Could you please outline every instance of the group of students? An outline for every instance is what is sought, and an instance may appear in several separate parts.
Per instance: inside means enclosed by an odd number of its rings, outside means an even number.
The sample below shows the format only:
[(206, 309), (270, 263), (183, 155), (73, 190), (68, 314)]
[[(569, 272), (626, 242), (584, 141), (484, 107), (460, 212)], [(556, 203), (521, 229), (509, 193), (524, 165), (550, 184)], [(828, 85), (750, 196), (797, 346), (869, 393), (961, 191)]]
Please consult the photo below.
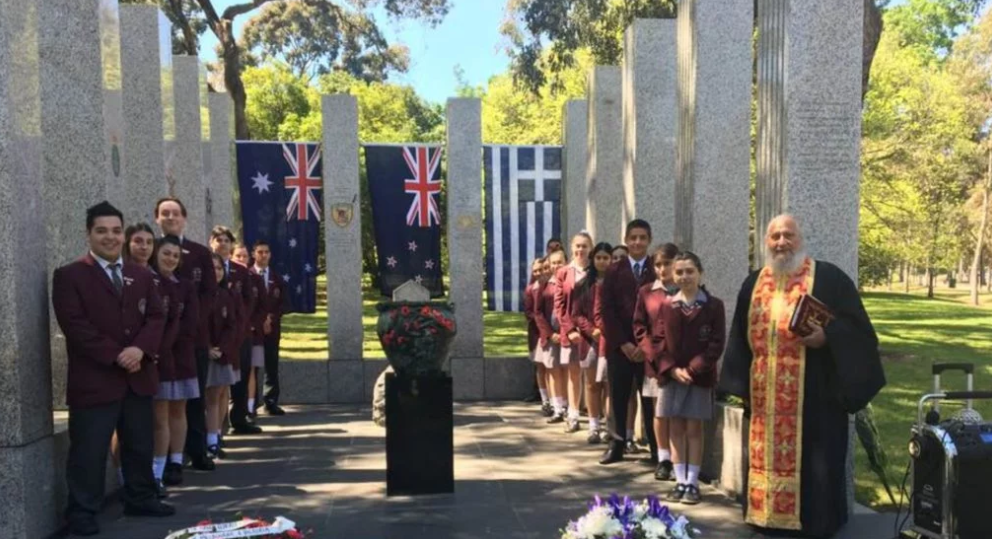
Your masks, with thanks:
[(702, 285), (703, 265), (699, 257), (668, 242), (648, 252), (652, 236), (650, 224), (637, 218), (626, 225), (624, 245), (596, 244), (588, 232), (580, 232), (570, 240), (571, 261), (557, 238), (548, 242), (546, 256), (534, 261), (529, 284), (524, 295), (524, 309), (528, 324), (528, 343), (545, 416), (549, 424), (564, 423), (566, 434), (580, 431), (580, 405), (584, 391), (589, 444), (610, 444), (599, 463), (609, 464), (623, 460), (625, 454), (640, 452), (634, 440), (634, 420), (638, 392), (657, 480), (677, 482), (667, 495), (669, 500), (693, 505), (702, 501), (698, 485), (703, 447), (703, 422), (713, 418), (716, 366), (725, 344), (725, 306)]
[[(249, 251), (225, 225), (212, 228), (208, 247), (184, 238), (187, 214), (182, 201), (172, 197), (159, 200), (154, 208), (158, 234), (145, 222), (124, 227), (123, 214), (106, 201), (87, 210), (86, 222), (89, 252), (79, 259), (55, 270), (51, 295), (56, 316), (65, 338), (68, 360), (69, 453), (67, 466), (68, 500), (66, 515), (71, 534), (86, 536), (100, 532), (94, 517), (102, 505), (108, 448), (117, 463), (125, 514), (141, 516), (169, 516), (175, 508), (160, 501), (167, 496), (166, 485), (182, 484), (184, 464), (203, 471), (215, 470), (215, 459), (225, 458), (223, 431), (226, 423), (234, 434), (258, 434), (262, 429), (253, 423), (259, 404), (271, 415), (285, 414), (279, 405), (278, 358), (281, 319), (285, 297), (281, 279), (270, 270), (270, 244), (258, 240)], [(259, 399), (260, 369), (265, 369), (265, 399)]]

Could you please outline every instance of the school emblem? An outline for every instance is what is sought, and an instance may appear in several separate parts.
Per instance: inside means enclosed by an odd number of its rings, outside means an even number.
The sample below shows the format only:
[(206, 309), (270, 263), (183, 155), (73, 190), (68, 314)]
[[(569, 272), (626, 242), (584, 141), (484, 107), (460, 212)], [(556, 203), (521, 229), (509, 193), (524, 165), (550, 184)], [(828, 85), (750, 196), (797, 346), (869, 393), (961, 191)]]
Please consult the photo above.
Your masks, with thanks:
[(143, 298), (139, 300), (138, 305), (138, 309), (141, 314), (144, 315), (146, 311), (146, 300), (147, 299)]
[(178, 305), (177, 310), (178, 316), (180, 317), (183, 315), (185, 306), (184, 302), (180, 302)]
[(257, 298), (258, 296), (258, 290), (257, 286), (253, 286), (252, 289), (252, 294), (253, 298)]
[(235, 290), (240, 294), (242, 290), (242, 283), (241, 281), (237, 281), (234, 285)]
[(274, 298), (279, 298), (280, 296), (280, 289), (278, 288), (274, 288), (272, 293)]
[(710, 339), (712, 332), (712, 328), (709, 324), (705, 324), (700, 328), (699, 339), (701, 341), (706, 341)]
[(226, 305), (221, 308), (221, 316), (226, 319), (228, 314)]
[(169, 296), (163, 296), (162, 299), (162, 303), (163, 311), (167, 312), (169, 308)]
[(338, 203), (331, 206), (332, 221), (341, 228), (347, 227), (352, 221), (354, 214), (354, 210), (353, 203)]
[(194, 282), (199, 283), (202, 279), (202, 269), (200, 268), (194, 268), (192, 272), (192, 277)]

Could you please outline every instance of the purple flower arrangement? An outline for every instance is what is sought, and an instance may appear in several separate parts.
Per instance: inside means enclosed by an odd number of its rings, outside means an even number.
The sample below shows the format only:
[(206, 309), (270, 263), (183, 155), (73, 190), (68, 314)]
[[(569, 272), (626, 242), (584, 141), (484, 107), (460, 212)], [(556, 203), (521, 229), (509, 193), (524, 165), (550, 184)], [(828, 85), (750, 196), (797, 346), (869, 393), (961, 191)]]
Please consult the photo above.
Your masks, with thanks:
[(653, 495), (637, 504), (628, 497), (620, 498), (616, 493), (605, 499), (597, 495), (589, 506), (589, 511), (578, 519), (569, 523), (562, 533), (562, 539), (692, 539), (701, 537), (701, 531), (692, 527), (685, 516), (674, 514)]

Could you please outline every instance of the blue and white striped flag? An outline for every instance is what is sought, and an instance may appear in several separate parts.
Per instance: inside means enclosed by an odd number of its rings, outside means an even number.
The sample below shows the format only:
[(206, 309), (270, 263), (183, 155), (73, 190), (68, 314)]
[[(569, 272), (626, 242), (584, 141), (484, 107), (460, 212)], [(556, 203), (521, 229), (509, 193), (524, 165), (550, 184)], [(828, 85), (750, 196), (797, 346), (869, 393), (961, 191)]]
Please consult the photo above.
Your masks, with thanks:
[(545, 246), (548, 240), (561, 234), (560, 206), (562, 187), (562, 148), (555, 146), (485, 146), (484, 151), (486, 243), (486, 287), (488, 295), (487, 308), (493, 311), (523, 311), (523, 291), (529, 282), (531, 263), (537, 258), (544, 256)]

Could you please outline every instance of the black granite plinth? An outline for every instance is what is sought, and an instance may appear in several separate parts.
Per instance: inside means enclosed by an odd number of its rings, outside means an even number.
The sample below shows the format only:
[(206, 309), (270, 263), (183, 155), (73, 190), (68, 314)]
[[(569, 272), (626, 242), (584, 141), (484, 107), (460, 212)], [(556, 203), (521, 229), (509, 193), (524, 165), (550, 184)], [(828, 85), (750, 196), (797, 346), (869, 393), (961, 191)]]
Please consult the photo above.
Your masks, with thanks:
[(453, 455), (453, 411), (452, 380), (451, 376), (425, 377), (407, 377), (389, 373), (385, 380), (386, 402), (386, 420), (387, 496), (450, 493), (454, 492)]

